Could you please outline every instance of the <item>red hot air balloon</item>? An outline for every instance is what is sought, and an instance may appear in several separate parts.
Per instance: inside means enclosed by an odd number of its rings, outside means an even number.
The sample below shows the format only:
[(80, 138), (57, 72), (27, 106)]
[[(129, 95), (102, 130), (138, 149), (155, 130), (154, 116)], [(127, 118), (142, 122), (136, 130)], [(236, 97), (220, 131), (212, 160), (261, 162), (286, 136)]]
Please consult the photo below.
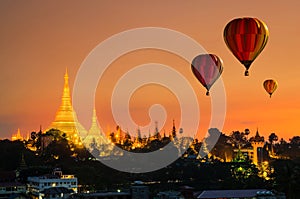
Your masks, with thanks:
[(268, 40), (269, 34), (268, 28), (264, 22), (255, 18), (251, 18), (240, 18), (234, 19), (227, 24), (224, 30), (224, 39), (227, 46), (236, 58), (246, 67), (245, 76), (249, 75), (248, 69), (249, 70), (251, 64), (262, 51), (264, 48)]
[(263, 84), (264, 88), (268, 93), (270, 95), (270, 99), (273, 93), (277, 88), (278, 84), (275, 80), (271, 79), (267, 79), (269, 80), (265, 80)]
[(193, 72), (195, 76), (199, 81), (207, 90), (206, 94), (207, 96), (209, 95), (209, 91), (211, 87), (214, 83), (220, 76), (223, 70), (222, 61), (220, 58), (213, 54), (203, 54), (196, 56), (193, 60), (191, 66)]

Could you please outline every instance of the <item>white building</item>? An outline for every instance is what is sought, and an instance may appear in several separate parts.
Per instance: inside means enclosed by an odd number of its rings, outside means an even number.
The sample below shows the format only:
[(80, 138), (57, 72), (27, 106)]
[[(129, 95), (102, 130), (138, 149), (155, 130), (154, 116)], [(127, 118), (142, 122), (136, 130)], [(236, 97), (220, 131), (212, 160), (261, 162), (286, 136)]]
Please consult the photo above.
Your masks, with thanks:
[(19, 194), (26, 193), (26, 185), (18, 182), (4, 182), (0, 183), (0, 199), (3, 198), (9, 198), (14, 194)]
[(28, 177), (27, 182), (28, 180), (27, 188), (28, 186), (28, 192), (33, 196), (40, 199), (51, 198), (66, 198), (70, 193), (66, 194), (62, 193), (56, 193), (52, 195), (49, 197), (44, 194), (48, 190), (53, 190), (53, 188), (65, 188), (63, 189), (55, 189), (58, 190), (69, 190), (74, 193), (77, 193), (77, 178), (73, 175), (62, 175), (61, 169), (60, 171), (56, 169), (52, 174), (41, 176)]

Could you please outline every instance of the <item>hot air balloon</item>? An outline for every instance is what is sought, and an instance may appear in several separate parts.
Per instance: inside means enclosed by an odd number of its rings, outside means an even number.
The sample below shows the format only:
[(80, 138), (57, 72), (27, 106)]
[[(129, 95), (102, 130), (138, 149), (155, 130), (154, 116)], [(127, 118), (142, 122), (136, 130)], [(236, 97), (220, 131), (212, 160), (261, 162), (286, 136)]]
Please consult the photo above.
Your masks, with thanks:
[(258, 19), (254, 18), (246, 17), (248, 18), (240, 18), (234, 19), (227, 24), (224, 30), (224, 39), (227, 46), (236, 58), (246, 67), (245, 76), (250, 76), (248, 71), (252, 63), (256, 58), (260, 54), (264, 48), (268, 40), (269, 34), (268, 28), (264, 22)]
[(269, 80), (265, 80), (263, 84), (264, 88), (268, 93), (270, 95), (270, 99), (273, 93), (277, 88), (278, 84), (275, 80), (271, 79), (267, 79)]
[(214, 83), (220, 76), (223, 70), (222, 61), (219, 57), (213, 54), (203, 54), (196, 56), (193, 60), (191, 66), (193, 72), (195, 76), (198, 80), (207, 90), (206, 94), (207, 96), (209, 95), (209, 91), (211, 87)]

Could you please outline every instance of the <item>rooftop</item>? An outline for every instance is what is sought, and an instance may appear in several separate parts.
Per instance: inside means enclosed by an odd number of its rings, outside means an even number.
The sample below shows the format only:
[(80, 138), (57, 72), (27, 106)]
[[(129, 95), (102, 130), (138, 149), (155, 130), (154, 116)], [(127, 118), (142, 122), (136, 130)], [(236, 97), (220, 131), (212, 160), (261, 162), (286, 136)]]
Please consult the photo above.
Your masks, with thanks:
[(205, 198), (205, 199), (212, 198), (251, 198), (260, 195), (273, 195), (273, 193), (272, 192), (265, 189), (248, 189), (243, 190), (208, 190), (204, 191), (197, 197), (198, 199)]
[(26, 185), (19, 182), (0, 182), (0, 187), (11, 187), (24, 186), (25, 188)]
[(130, 193), (126, 192), (101, 192), (97, 193), (82, 193), (77, 195), (87, 196), (91, 196), (95, 197), (100, 196), (119, 196), (130, 195)]
[(74, 191), (70, 189), (63, 187), (51, 187), (53, 188), (48, 188), (42, 191), (42, 193), (47, 194), (59, 194), (63, 193), (65, 194), (70, 193), (74, 193)]
[(64, 175), (60, 176), (51, 174), (46, 174), (48, 175), (36, 176), (30, 177), (28, 178), (35, 179), (74, 179), (77, 178), (73, 175)]

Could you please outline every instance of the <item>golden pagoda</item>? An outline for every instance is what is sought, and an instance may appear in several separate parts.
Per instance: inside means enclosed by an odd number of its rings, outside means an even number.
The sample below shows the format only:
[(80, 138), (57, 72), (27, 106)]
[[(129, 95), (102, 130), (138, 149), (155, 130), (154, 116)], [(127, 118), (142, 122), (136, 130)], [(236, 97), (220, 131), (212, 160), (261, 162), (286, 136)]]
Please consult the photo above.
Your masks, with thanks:
[[(84, 134), (85, 136), (85, 131), (83, 127), (79, 124), (75, 111), (73, 109), (71, 101), (69, 85), (69, 79), (67, 69), (66, 72), (64, 76), (64, 86), (61, 105), (60, 106), (56, 114), (55, 120), (54, 121), (48, 129), (57, 129), (65, 133), (68, 140), (72, 142), (77, 145), (77, 144), (81, 145), (79, 135), (83, 136)], [(79, 128), (77, 130), (76, 125), (77, 124)]]
[(18, 140), (23, 141), (24, 139), (20, 132), (20, 130), (18, 127), (17, 133), (13, 134), (11, 138), (12, 141), (14, 141)]
[(85, 147), (91, 150), (93, 150), (93, 147), (98, 147), (105, 146), (109, 144), (109, 141), (104, 134), (101, 133), (101, 130), (99, 126), (96, 114), (96, 110), (94, 109), (93, 111), (92, 124), (86, 137), (82, 141)]

